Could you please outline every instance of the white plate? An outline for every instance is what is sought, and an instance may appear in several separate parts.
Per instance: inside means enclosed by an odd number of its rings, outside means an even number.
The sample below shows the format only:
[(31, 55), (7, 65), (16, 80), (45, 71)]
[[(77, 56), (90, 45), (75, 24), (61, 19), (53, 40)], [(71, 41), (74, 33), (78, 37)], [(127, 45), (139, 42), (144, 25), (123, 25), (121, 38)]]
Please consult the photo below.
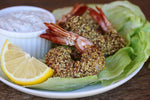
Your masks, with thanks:
[(99, 85), (86, 86), (86, 87), (76, 90), (72, 91), (65, 92), (53, 91), (40, 90), (25, 88), (21, 86), (14, 84), (10, 82), (5, 79), (4, 80), (4, 76), (2, 79), (2, 73), (0, 73), (0, 81), (1, 81), (7, 85), (18, 90), (23, 92), (29, 94), (42, 97), (51, 98), (77, 98), (90, 96), (98, 94), (103, 93), (110, 90), (115, 88), (121, 85), (126, 82), (138, 73), (144, 64), (145, 63), (141, 64), (141, 66), (130, 75), (124, 79), (118, 82), (108, 86), (104, 87), (103, 87)]

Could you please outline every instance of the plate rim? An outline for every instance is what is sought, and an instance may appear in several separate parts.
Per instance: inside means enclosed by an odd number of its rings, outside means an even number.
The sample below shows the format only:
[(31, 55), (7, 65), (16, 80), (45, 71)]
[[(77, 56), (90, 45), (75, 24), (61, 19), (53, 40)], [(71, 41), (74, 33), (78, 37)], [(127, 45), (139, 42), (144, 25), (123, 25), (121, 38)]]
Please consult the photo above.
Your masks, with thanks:
[(125, 78), (113, 84), (103, 87), (91, 90), (85, 91), (69, 92), (71, 93), (66, 92), (62, 93), (62, 91), (49, 91), (45, 90), (47, 91), (43, 90), (39, 91), (39, 90), (27, 88), (21, 86), (13, 83), (6, 80), (0, 76), (0, 81), (9, 86), (17, 90), (25, 93), (28, 94), (40, 97), (49, 98), (65, 99), (78, 98), (86, 97), (95, 95), (103, 93), (113, 89), (123, 84), (129, 80), (133, 77), (140, 71), (144, 64), (143, 62), (135, 71)]

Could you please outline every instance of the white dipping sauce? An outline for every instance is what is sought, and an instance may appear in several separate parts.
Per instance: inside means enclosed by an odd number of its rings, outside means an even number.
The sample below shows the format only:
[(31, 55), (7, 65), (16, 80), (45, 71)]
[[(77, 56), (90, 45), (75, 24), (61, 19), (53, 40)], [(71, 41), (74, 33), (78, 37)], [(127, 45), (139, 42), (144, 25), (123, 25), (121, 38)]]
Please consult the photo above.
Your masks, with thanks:
[(0, 16), (0, 28), (4, 30), (15, 32), (34, 32), (43, 30), (47, 29), (45, 25), (44, 26), (44, 22), (50, 23), (51, 21), (52, 23), (51, 19), (47, 13), (40, 11), (29, 11), (23, 10), (25, 11), (18, 11), (14, 12), (16, 11), (7, 14), (1, 15)]

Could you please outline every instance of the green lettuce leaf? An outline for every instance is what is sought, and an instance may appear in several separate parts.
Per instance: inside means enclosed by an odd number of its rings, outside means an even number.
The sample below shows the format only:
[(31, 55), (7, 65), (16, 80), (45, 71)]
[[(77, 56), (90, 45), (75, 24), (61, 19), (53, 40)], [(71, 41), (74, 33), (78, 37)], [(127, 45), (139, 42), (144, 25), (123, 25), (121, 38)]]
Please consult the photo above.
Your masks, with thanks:
[[(111, 56), (107, 58), (106, 57), (106, 62), (105, 69), (100, 72), (99, 75), (98, 74), (100, 80), (108, 80), (120, 75), (123, 71), (126, 66), (131, 63), (131, 62), (133, 58), (134, 52), (133, 54), (133, 49), (130, 47), (126, 47), (119, 50), (119, 51), (112, 56)], [(122, 63), (117, 63), (120, 62)]]
[(62, 16), (63, 15), (64, 15), (71, 11), (73, 7), (63, 7), (65, 8), (60, 8), (56, 9), (52, 12), (56, 20), (60, 19)]
[(144, 15), (138, 6), (135, 5), (127, 1), (115, 1), (117, 2), (108, 3), (110, 4), (105, 4), (102, 8), (102, 9), (107, 17), (111, 22), (113, 25), (115, 29), (117, 29), (121, 36), (124, 36), (127, 40), (127, 42), (131, 42), (130, 41), (129, 35), (133, 35), (135, 31), (143, 26), (143, 25), (146, 21), (146, 19)]
[(39, 89), (51, 90), (60, 91), (69, 91), (81, 88), (85, 86), (96, 82), (97, 81), (98, 81), (97, 75), (93, 75), (95, 76), (89, 76), (81, 78), (50, 78), (46, 81), (40, 84), (28, 86), (27, 87)]
[[(101, 76), (100, 75), (100, 79), (103, 78), (101, 81), (103, 83), (100, 83), (104, 86), (106, 86), (116, 82), (126, 77), (135, 71), (141, 64), (147, 60), (150, 55), (150, 40), (149, 42), (150, 34), (150, 24), (148, 21), (140, 30), (140, 31), (135, 33), (135, 35), (131, 37), (131, 44), (129, 46), (133, 48), (134, 52), (134, 54), (135, 56), (131, 58), (134, 58), (131, 63), (127, 65), (121, 74), (116, 77), (112, 78), (108, 77), (110, 79), (105, 78), (105, 80), (103, 77), (105, 74), (105, 72), (103, 76)], [(112, 73), (113, 69), (112, 71), (106, 73)], [(131, 54), (130, 56), (132, 56)], [(104, 69), (103, 71), (105, 71)]]

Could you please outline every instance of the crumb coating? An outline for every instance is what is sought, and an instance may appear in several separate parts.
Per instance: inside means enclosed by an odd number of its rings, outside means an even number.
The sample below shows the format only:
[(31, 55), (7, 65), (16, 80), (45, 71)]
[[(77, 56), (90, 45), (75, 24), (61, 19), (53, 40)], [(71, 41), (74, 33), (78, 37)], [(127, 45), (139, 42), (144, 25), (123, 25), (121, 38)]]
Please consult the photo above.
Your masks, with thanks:
[(107, 55), (110, 55), (114, 53), (120, 49), (120, 48), (124, 47), (126, 43), (125, 44), (125, 39), (122, 37), (120, 37), (117, 31), (112, 29), (108, 30), (108, 32), (107, 33), (103, 33), (100, 28), (98, 24), (94, 21), (88, 12), (86, 12), (86, 13), (82, 15), (84, 16), (73, 16), (69, 18), (68, 19), (66, 23), (66, 29), (69, 31), (71, 31), (84, 37), (91, 41), (91, 42)]
[(71, 56), (72, 50), (68, 47), (58, 46), (58, 47), (48, 50), (50, 51), (46, 54), (46, 58), (45, 61), (47, 65), (53, 69), (54, 69), (54, 73), (53, 77), (57, 77), (66, 78), (71, 77), (76, 78), (88, 76), (95, 75), (101, 70), (104, 68), (105, 62), (104, 54), (102, 52), (95, 48), (87, 49), (84, 53), (80, 54), (81, 58), (78, 60), (73, 60)]

